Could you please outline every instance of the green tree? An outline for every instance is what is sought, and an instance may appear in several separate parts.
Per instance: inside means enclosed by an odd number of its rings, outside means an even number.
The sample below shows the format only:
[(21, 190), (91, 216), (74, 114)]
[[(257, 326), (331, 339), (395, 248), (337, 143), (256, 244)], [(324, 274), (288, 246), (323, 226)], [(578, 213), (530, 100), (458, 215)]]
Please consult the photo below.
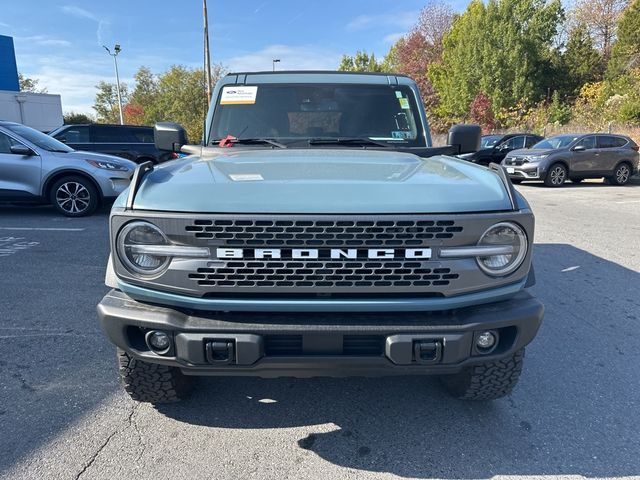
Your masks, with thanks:
[(576, 97), (582, 86), (587, 83), (601, 80), (603, 71), (603, 61), (601, 53), (596, 49), (586, 26), (582, 24), (578, 24), (575, 28), (570, 31), (565, 50), (560, 56), (560, 71), (558, 74), (559, 81), (562, 93), (571, 97)]
[[(99, 90), (97, 91), (93, 107), (96, 112), (98, 123), (119, 123), (119, 114), (117, 89), (115, 84), (102, 81), (95, 87)], [(128, 102), (128, 89), (126, 84), (122, 83), (120, 85), (120, 90), (123, 106)]]
[(159, 90), (158, 80), (148, 67), (141, 66), (134, 76), (135, 86), (133, 91), (129, 98), (128, 106), (130, 111), (134, 110), (140, 113), (136, 117), (136, 123), (151, 124), (156, 122), (154, 106), (157, 101)]
[(640, 0), (634, 0), (621, 15), (617, 32), (618, 38), (613, 47), (611, 59), (608, 66), (607, 77), (612, 79), (639, 66), (640, 66)]
[(95, 123), (95, 119), (90, 115), (71, 111), (67, 112), (63, 115), (64, 123), (65, 125), (86, 124)]
[(33, 93), (47, 93), (47, 89), (43, 87), (39, 87), (39, 80), (28, 77), (19, 72), (18, 77), (19, 81), (20, 91), (24, 92)]
[(373, 52), (370, 56), (366, 51), (357, 51), (355, 56), (343, 55), (338, 70), (342, 71), (361, 72), (379, 72), (383, 71), (383, 64), (377, 61)]
[(439, 115), (453, 119), (465, 118), (468, 114), (469, 107), (478, 93), (485, 92), (490, 100), (495, 113), (515, 108), (525, 108), (531, 106), (545, 96), (550, 87), (552, 43), (559, 24), (564, 19), (564, 13), (560, 0), (490, 0), (485, 4), (478, 0), (473, 0), (464, 13), (455, 19), (452, 28), (444, 37), (444, 47), (442, 63), (429, 66), (429, 75), (440, 101), (437, 111)]

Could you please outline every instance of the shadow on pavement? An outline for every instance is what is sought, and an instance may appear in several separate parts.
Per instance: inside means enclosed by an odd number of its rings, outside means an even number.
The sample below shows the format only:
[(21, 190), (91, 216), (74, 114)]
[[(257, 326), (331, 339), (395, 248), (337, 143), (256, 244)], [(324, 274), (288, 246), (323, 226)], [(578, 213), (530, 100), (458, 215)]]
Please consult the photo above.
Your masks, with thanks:
[(640, 476), (640, 417), (637, 413), (640, 382), (637, 325), (640, 318), (637, 292), (628, 287), (640, 284), (640, 274), (565, 244), (537, 244), (535, 254), (537, 278), (536, 293), (548, 307), (546, 317), (539, 336), (529, 348), (521, 383), (511, 397), (491, 403), (467, 403), (451, 399), (443, 392), (436, 379), (408, 377), (373, 379), (282, 379), (220, 378), (200, 380), (193, 398), (181, 404), (158, 407), (168, 417), (191, 424), (232, 429), (272, 429), (314, 425), (317, 431), (298, 440), (298, 446), (340, 466), (409, 477), (482, 478), (497, 475), (582, 475), (590, 477)]

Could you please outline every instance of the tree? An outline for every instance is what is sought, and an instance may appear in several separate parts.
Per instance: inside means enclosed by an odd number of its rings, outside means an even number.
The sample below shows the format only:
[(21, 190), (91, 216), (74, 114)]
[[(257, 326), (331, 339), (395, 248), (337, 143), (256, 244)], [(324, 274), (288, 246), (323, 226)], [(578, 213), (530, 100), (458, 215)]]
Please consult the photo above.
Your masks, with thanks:
[(577, 0), (572, 13), (572, 17), (579, 23), (585, 25), (594, 39), (597, 47), (600, 49), (605, 60), (608, 60), (611, 53), (611, 47), (616, 37), (617, 25), (621, 14), (628, 5), (629, 0)]
[(470, 107), (470, 112), (471, 118), (474, 122), (479, 124), (482, 128), (484, 134), (490, 133), (496, 128), (496, 121), (492, 109), (491, 101), (487, 95), (481, 92), (474, 99)]
[(72, 111), (64, 114), (63, 118), (65, 125), (86, 124), (95, 123), (95, 119), (91, 116), (87, 114), (74, 112)]
[(125, 114), (127, 121), (135, 124), (152, 124), (157, 120), (153, 116), (154, 110), (153, 108), (159, 93), (158, 79), (149, 68), (143, 66), (134, 74), (135, 86), (125, 110)]
[[(93, 107), (97, 115), (97, 121), (100, 123), (119, 123), (119, 111), (117, 89), (115, 84), (102, 81), (95, 87), (98, 89)], [(123, 106), (128, 102), (128, 89), (126, 84), (122, 83), (120, 85), (120, 93), (122, 100)]]
[(411, 76), (417, 83), (425, 104), (430, 111), (437, 103), (437, 97), (430, 79), (427, 74), (430, 65), (440, 63), (442, 59), (444, 35), (450, 30), (454, 17), (454, 12), (450, 6), (437, 0), (431, 0), (421, 11), (416, 24), (409, 33), (400, 39), (392, 46), (383, 63), (389, 67), (388, 70)]
[(433, 82), (439, 101), (436, 113), (451, 120), (464, 119), (468, 114), (469, 106), (478, 93), (483, 92), (489, 97), (495, 114), (508, 110), (524, 111), (546, 96), (548, 89), (552, 87), (551, 63), (552, 45), (558, 26), (565, 16), (560, 0), (488, 0), (486, 4), (479, 0), (473, 0), (464, 13), (456, 18), (450, 31), (444, 35), (442, 62), (429, 66), (429, 78)]
[(579, 24), (570, 31), (565, 50), (560, 56), (560, 68), (559, 77), (562, 88), (558, 88), (564, 94), (575, 98), (584, 84), (601, 80), (603, 71), (603, 61), (602, 56), (594, 46), (593, 41), (585, 25)]
[(44, 88), (39, 88), (39, 80), (27, 77), (20, 72), (18, 75), (20, 91), (24, 92), (33, 93), (47, 93), (47, 89), (43, 87)]
[(618, 25), (617, 36), (617, 40), (613, 46), (611, 59), (608, 66), (607, 76), (611, 79), (640, 66), (640, 0), (634, 0), (621, 15)]
[(357, 51), (355, 56), (343, 55), (338, 70), (342, 71), (361, 72), (379, 72), (383, 71), (382, 64), (378, 63), (373, 52), (370, 56), (366, 51)]

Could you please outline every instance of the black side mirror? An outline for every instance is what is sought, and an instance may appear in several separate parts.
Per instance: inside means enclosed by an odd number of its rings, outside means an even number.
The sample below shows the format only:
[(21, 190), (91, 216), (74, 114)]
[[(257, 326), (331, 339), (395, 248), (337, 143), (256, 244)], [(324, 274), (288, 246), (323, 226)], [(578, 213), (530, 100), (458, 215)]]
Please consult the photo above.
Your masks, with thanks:
[(187, 135), (185, 129), (179, 124), (171, 122), (157, 122), (154, 127), (154, 141), (157, 149), (163, 151), (178, 152), (182, 146), (188, 143)]
[(30, 156), (34, 155), (34, 152), (28, 147), (24, 145), (12, 145), (10, 148), (10, 152), (13, 154), (25, 156)]
[(454, 146), (458, 148), (458, 154), (471, 153), (478, 151), (480, 149), (481, 135), (481, 128), (479, 125), (471, 124), (459, 124), (451, 127), (448, 134), (448, 145)]

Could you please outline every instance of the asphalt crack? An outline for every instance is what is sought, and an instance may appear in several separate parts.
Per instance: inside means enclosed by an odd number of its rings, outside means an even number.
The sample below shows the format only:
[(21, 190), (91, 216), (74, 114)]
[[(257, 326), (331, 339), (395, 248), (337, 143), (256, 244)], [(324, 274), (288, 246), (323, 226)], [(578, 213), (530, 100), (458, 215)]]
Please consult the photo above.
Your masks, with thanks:
[(133, 425), (133, 417), (139, 405), (140, 404), (133, 404), (131, 410), (128, 415), (126, 421), (126, 425), (122, 428), (114, 430), (105, 440), (88, 461), (77, 475), (76, 474), (75, 480), (79, 480), (92, 466), (100, 455), (103, 450), (108, 446), (111, 441), (117, 434), (122, 433), (128, 429), (133, 427), (138, 434), (138, 438), (141, 439), (140, 433), (137, 427)]

